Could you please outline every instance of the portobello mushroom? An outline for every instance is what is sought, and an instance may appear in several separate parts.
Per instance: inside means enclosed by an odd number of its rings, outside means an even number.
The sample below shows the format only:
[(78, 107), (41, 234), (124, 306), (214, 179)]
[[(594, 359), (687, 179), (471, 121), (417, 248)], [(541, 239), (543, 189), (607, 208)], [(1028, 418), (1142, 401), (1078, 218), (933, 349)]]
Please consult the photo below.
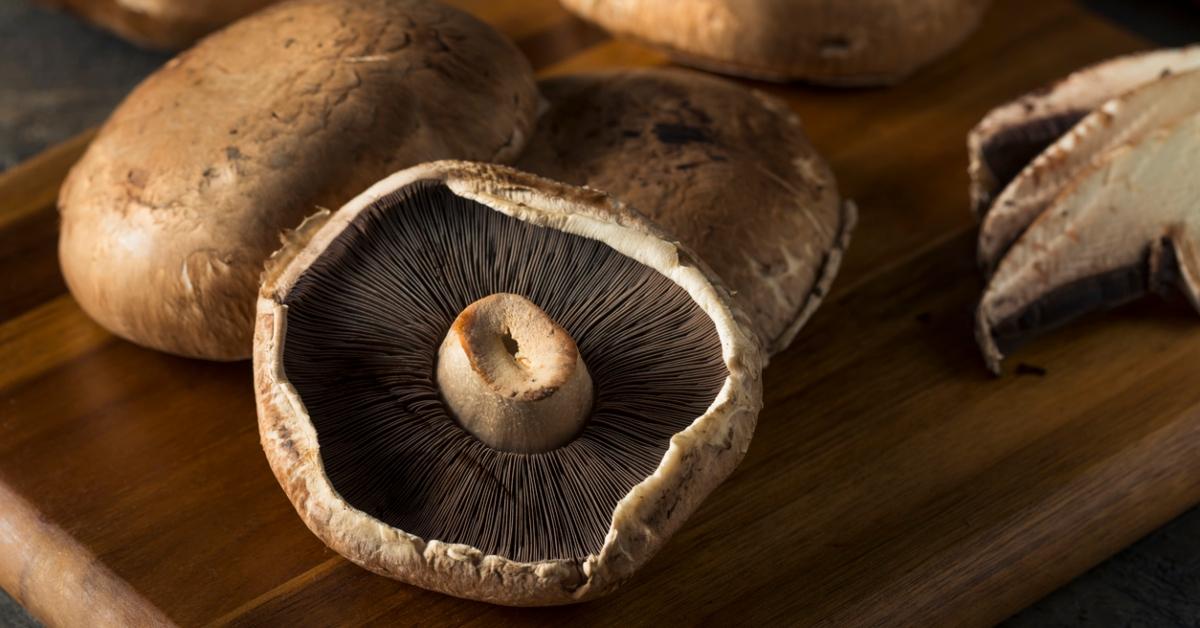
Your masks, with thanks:
[(511, 606), (576, 603), (610, 592), (645, 563), (743, 457), (761, 404), (761, 354), (746, 321), (695, 256), (634, 211), (596, 191), (568, 186), (495, 165), (435, 161), (386, 177), (332, 215), (311, 219), (268, 264), (258, 303), (254, 366), (261, 439), (271, 467), (304, 522), (330, 547), (368, 570), (448, 594)]
[(854, 204), (840, 200), (834, 174), (809, 142), (796, 115), (783, 103), (725, 80), (686, 70), (642, 69), (591, 73), (545, 79), (539, 85), (549, 105), (539, 120), (538, 129), (518, 163), (520, 168), (560, 181), (600, 189), (635, 207), (699, 254), (734, 293), (737, 302), (749, 315), (761, 341), (771, 355), (787, 347), (830, 289), (855, 222)]
[(968, 137), (969, 167), (972, 207), (980, 219), (993, 205), (992, 200), (1034, 158), (1100, 105), (1137, 87), (1172, 73), (1182, 73), (1200, 67), (1200, 45), (1181, 48), (1158, 50), (1119, 57), (1081, 69), (1052, 85), (1030, 93), (993, 110), (974, 127)]
[(58, 200), (61, 213), (60, 262), (69, 288), (85, 312), (113, 333), (144, 346), (185, 356), (225, 360), (245, 359), (250, 356), (256, 292), (263, 262), (278, 246), (281, 233), (321, 207), (336, 207), (390, 171), (436, 158), (511, 161), (520, 152), (535, 123), (537, 92), (528, 61), (507, 39), (468, 14), (429, 0), (296, 0), (275, 5), (212, 35), (143, 81), (112, 114), (62, 187)]
[(774, 81), (804, 80), (815, 83), (846, 86), (891, 84), (898, 82), (920, 67), (960, 44), (979, 24), (989, 0), (690, 0), (684, 3), (655, 0), (562, 0), (566, 8), (612, 32), (662, 49), (680, 63), (715, 72)]
[[(1000, 259), (977, 311), (977, 336), (989, 367), (998, 374), (1003, 356), (1032, 332), (1054, 327), (1088, 311), (1125, 302), (1157, 289), (1175, 285), (1200, 309), (1200, 254), (1197, 245), (1200, 234), (1200, 180), (1195, 175), (1195, 165), (1200, 162), (1200, 101), (1195, 98), (1200, 72), (1165, 78), (1154, 85), (1147, 85), (1106, 107), (1114, 114), (1115, 127), (1101, 131), (1122, 134), (1129, 138), (1092, 157), (1067, 180), (1046, 182), (1057, 187), (1040, 193), (1051, 200)], [(1126, 121), (1139, 113), (1166, 123), (1137, 131), (1139, 124)], [(1094, 140), (1084, 143), (1095, 151), (1112, 142)], [(1162, 115), (1166, 110), (1187, 115)]]

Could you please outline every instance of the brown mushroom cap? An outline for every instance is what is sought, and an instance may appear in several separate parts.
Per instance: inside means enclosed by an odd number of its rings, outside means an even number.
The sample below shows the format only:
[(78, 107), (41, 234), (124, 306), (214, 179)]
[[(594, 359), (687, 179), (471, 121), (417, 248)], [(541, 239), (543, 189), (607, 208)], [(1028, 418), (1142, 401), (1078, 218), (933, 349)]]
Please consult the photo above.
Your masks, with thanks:
[(611, 31), (663, 49), (681, 63), (717, 72), (776, 81), (802, 80), (833, 85), (892, 84), (961, 43), (978, 25), (989, 0), (689, 0), (685, 3), (654, 0), (561, 0), (569, 10)]
[(111, 116), (64, 184), (59, 199), (62, 221), (59, 260), (71, 291), (87, 313), (114, 333), (146, 346), (186, 356), (237, 360), (250, 356), (254, 298), (263, 260), (278, 247), (280, 232), (322, 207), (335, 207), (390, 171), (432, 159), (455, 158), (506, 161), (518, 155), (535, 121), (537, 95), (529, 64), (510, 42), (474, 17), (437, 3), (412, 0), (299, 0), (273, 6), (202, 41), (144, 81)]
[(60, 6), (126, 39), (143, 46), (159, 49), (176, 50), (184, 48), (208, 33), (279, 0), (43, 0), (51, 5)]
[[(268, 265), (259, 297), (254, 357), (261, 440), (273, 471), (308, 527), (333, 549), (372, 571), (449, 594), (508, 605), (545, 605), (583, 601), (609, 592), (644, 564), (745, 454), (760, 404), (760, 353), (745, 323), (693, 256), (636, 213), (598, 192), (566, 186), (500, 166), (437, 161), (400, 172), (376, 184), (331, 216), (308, 222)], [(556, 325), (534, 320), (530, 328), (570, 333), (595, 385), (594, 406), (581, 432), (566, 445), (536, 454), (495, 450), (469, 434), (451, 417), (434, 384), (438, 348), (457, 317), (479, 299), (496, 293), (517, 293), (544, 310)], [(488, 333), (506, 329), (514, 316), (539, 316), (510, 303), (486, 314)], [(556, 339), (548, 344), (551, 355), (567, 345)], [(527, 329), (512, 332), (519, 343)]]
[(1090, 112), (1109, 100), (1168, 74), (1185, 72), (1200, 67), (1200, 44), (1182, 48), (1157, 50), (1118, 57), (1083, 68), (1049, 86), (1032, 92), (992, 110), (973, 128), (968, 137), (969, 167), (972, 207), (980, 219), (986, 214), (997, 194), (1036, 157), (1073, 127)]
[(602, 190), (635, 207), (699, 254), (733, 292), (771, 354), (785, 349), (828, 291), (855, 222), (854, 205), (840, 202), (834, 175), (807, 139), (798, 118), (785, 104), (725, 80), (685, 70), (653, 69), (616, 71), (551, 78), (539, 84), (550, 104), (517, 167), (551, 178)]

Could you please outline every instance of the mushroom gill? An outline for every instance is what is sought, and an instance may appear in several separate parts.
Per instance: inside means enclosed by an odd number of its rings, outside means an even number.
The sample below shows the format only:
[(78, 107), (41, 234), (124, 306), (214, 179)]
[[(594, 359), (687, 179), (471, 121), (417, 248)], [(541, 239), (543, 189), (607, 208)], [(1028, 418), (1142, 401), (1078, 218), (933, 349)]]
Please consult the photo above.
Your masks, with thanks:
[[(466, 545), (519, 562), (583, 558), (602, 549), (616, 503), (659, 466), (674, 434), (684, 430), (713, 404), (728, 375), (716, 326), (685, 290), (660, 273), (596, 240), (518, 220), (458, 195), (439, 182), (422, 181), (383, 196), (362, 211), (297, 280), (283, 301), (287, 314), (282, 363), (315, 428), (326, 473), (333, 487), (350, 505), (391, 526), (422, 538)], [(462, 426), (473, 417), (455, 417), (445, 402), (467, 375), (459, 371), (440, 386), (438, 351), (459, 317), (493, 295), (508, 295), (544, 312), (543, 328), (515, 332), (516, 347), (503, 345), (505, 325), (476, 321), (502, 349), (533, 350), (546, 324), (562, 326), (590, 375), (594, 395), (581, 427), (568, 427), (566, 442), (525, 452), (490, 446)], [(519, 412), (540, 400), (512, 399)]]

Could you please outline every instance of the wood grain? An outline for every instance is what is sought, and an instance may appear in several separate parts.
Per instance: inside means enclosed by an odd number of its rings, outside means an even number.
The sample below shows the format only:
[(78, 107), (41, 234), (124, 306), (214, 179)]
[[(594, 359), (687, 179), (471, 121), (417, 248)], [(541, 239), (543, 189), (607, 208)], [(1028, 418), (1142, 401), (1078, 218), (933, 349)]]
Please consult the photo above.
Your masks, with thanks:
[[(53, 200), (58, 183), (89, 138), (82, 136), (0, 177), (0, 546), (0, 584), (50, 624), (101, 623), (106, 617), (196, 625), (594, 624), (643, 623), (936, 624), (986, 625), (1008, 616), (1198, 501), (1200, 468), (1200, 329), (1183, 303), (1146, 302), (1092, 318), (1041, 340), (1014, 356), (1042, 375), (988, 376), (971, 338), (971, 312), (981, 287), (973, 266), (973, 231), (967, 206), (964, 133), (988, 108), (1086, 63), (1148, 45), (1067, 1), (1018, 0), (996, 3), (981, 32), (958, 51), (893, 89), (839, 91), (792, 86), (754, 85), (789, 101), (863, 213), (858, 232), (834, 292), (792, 349), (774, 359), (766, 375), (766, 407), (746, 461), (638, 577), (614, 596), (584, 605), (553, 609), (506, 609), (441, 596), (370, 574), (333, 554), (308, 533), (275, 483), (258, 446), (249, 367), (188, 361), (147, 351), (110, 337), (78, 311), (56, 274)], [(565, 15), (553, 1), (471, 1), (462, 3), (515, 38), (543, 74), (666, 62), (662, 55), (605, 36)]]

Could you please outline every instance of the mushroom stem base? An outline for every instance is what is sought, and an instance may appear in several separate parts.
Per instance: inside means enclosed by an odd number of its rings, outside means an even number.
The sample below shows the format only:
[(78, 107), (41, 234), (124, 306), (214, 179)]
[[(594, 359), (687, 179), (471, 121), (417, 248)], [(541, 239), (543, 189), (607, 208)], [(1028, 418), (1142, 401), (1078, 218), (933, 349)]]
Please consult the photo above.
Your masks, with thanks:
[(539, 453), (555, 449), (571, 441), (581, 430), (591, 410), (593, 394), (592, 381), (571, 336), (534, 303), (519, 295), (501, 293), (487, 296), (471, 304), (458, 315), (439, 349), (436, 376), (443, 400), (461, 426), (491, 448), (518, 453)]

